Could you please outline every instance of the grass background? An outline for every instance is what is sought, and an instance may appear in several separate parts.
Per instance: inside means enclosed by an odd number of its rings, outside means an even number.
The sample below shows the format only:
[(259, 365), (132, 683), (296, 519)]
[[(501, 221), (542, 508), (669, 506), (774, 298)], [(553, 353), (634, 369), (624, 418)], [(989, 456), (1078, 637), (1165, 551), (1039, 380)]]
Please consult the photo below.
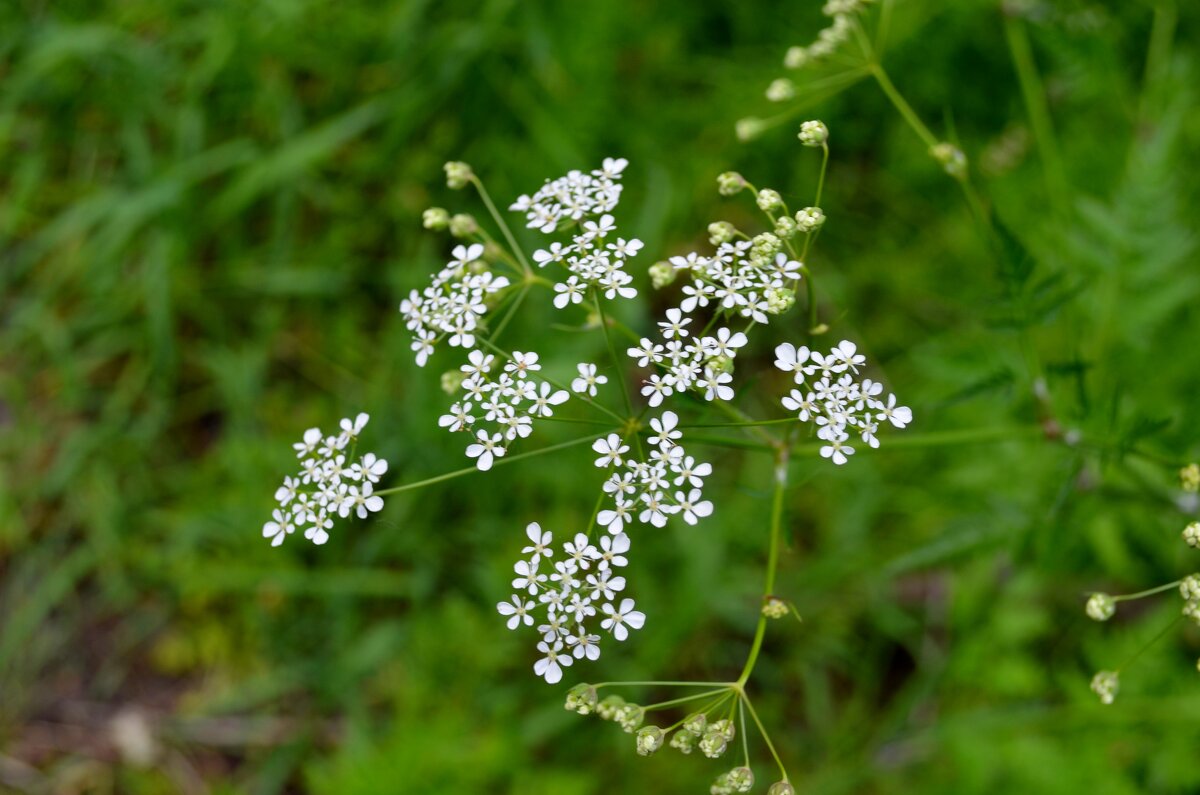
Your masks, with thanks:
[[(445, 260), (451, 241), (420, 229), (420, 211), (433, 204), (484, 215), (472, 197), (442, 188), (442, 161), (471, 161), (500, 202), (610, 154), (631, 159), (618, 223), (647, 243), (641, 263), (705, 246), (704, 225), (721, 217), (753, 229), (753, 207), (715, 195), (714, 175), (731, 167), (805, 205), (819, 162), (793, 135), (802, 117), (822, 117), (832, 130), (826, 226), (811, 262), (832, 336), (854, 338), (917, 417), (911, 432), (995, 427), (1038, 428), (1047, 410), (1033, 395), (1041, 373), (1056, 423), (1083, 441), (1071, 447), (1032, 431), (984, 446), (905, 448), (897, 435), (841, 470), (810, 459), (796, 463), (780, 587), (806, 619), (773, 625), (752, 688), (801, 792), (1196, 792), (1199, 633), (1181, 623), (1126, 671), (1118, 704), (1102, 709), (1086, 687), (1093, 670), (1115, 667), (1174, 619), (1177, 597), (1134, 603), (1103, 627), (1082, 617), (1082, 594), (1095, 587), (1125, 593), (1179, 578), (1196, 567), (1178, 535), (1194, 506), (1180, 500), (1171, 463), (1196, 455), (1197, 150), (1195, 7), (1165, 3), (1032, 3), (1021, 8), (1062, 155), (1048, 161), (1032, 133), (997, 2), (898, 2), (885, 65), (920, 116), (961, 143), (1010, 242), (999, 256), (980, 237), (960, 193), (868, 79), (836, 95), (802, 91), (786, 122), (748, 143), (733, 136), (734, 120), (780, 112), (761, 96), (789, 45), (811, 41), (821, 21), (815, 4), (457, 2), (15, 0), (0, 7), (0, 789), (54, 793), (495, 793), (702, 792), (725, 764), (667, 753), (642, 760), (621, 731), (562, 711), (562, 692), (532, 678), (527, 638), (510, 635), (494, 612), (528, 521), (567, 533), (585, 522), (598, 483), (586, 450), (531, 461), (397, 497), (374, 522), (343, 525), (321, 550), (296, 539), (273, 551), (258, 534), (301, 431), (365, 409), (373, 418), (364, 444), (392, 461), (391, 484), (463, 467), (461, 451), (433, 422), (447, 402), (436, 380), (453, 355), (416, 369), (396, 305)], [(768, 461), (711, 450), (717, 513), (702, 525), (639, 534), (630, 584), (651, 620), (639, 636), (578, 675), (593, 679), (726, 678), (740, 669), (753, 630), (766, 540)], [(555, 315), (541, 296), (508, 334), (532, 342), (560, 375), (604, 353), (598, 335), (545, 334)], [(799, 310), (760, 333), (743, 373), (761, 371), (775, 342), (803, 335)], [(119, 727), (134, 714), (158, 750), (149, 766), (122, 755)], [(646, 277), (622, 318), (642, 329), (672, 298), (651, 293)], [(538, 429), (545, 443), (570, 438), (571, 428)], [(779, 410), (746, 391), (759, 417)], [(771, 777), (760, 745), (759, 781)]]

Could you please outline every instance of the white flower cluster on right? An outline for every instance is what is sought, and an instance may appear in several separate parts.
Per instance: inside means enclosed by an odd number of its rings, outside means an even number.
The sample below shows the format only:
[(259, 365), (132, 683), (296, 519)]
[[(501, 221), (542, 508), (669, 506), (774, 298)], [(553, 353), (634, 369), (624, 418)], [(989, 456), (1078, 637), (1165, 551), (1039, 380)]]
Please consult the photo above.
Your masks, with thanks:
[[(540, 382), (529, 374), (541, 370), (538, 353), (514, 351), (498, 377), (493, 379), (490, 373), (497, 357), (474, 349), (460, 370), (467, 376), (460, 385), (466, 395), (450, 407), (449, 412), (439, 418), (439, 425), (453, 432), (473, 432), (475, 441), (466, 448), (466, 455), (476, 461), (477, 468), (482, 471), (490, 469), (495, 459), (504, 456), (510, 442), (530, 436), (534, 418), (552, 416), (554, 407), (570, 399), (567, 391), (557, 389), (547, 382)], [(494, 424), (492, 429), (474, 427), (479, 420), (474, 412), (479, 412), (483, 421)]]
[(533, 196), (521, 195), (508, 209), (526, 214), (527, 228), (551, 233), (564, 221), (579, 221), (588, 216), (609, 213), (617, 206), (623, 187), (618, 181), (629, 162), (623, 158), (605, 158), (601, 168), (587, 173), (575, 170), (555, 180), (548, 180)]
[(678, 417), (674, 412), (666, 411), (661, 417), (651, 419), (650, 425), (655, 434), (647, 439), (654, 448), (649, 455), (649, 463), (626, 458), (629, 448), (616, 433), (595, 441), (593, 450), (601, 455), (595, 462), (596, 467), (607, 468), (623, 467), (624, 471), (612, 474), (602, 487), (613, 499), (612, 507), (598, 512), (597, 523), (613, 534), (622, 533), (626, 525), (637, 522), (663, 528), (671, 515), (679, 514), (689, 524), (695, 525), (700, 519), (711, 515), (714, 505), (703, 497), (703, 480), (711, 474), (713, 468), (706, 462), (699, 462), (687, 453), (680, 441), (683, 433), (677, 429)]
[(797, 385), (781, 402), (789, 410), (798, 412), (798, 420), (813, 423), (817, 428), (817, 436), (828, 443), (820, 449), (821, 455), (839, 465), (845, 464), (854, 449), (848, 445), (851, 433), (858, 434), (863, 441), (873, 448), (880, 446), (876, 436), (880, 423), (886, 421), (898, 428), (904, 428), (911, 422), (912, 414), (908, 407), (897, 406), (895, 396), (891, 394), (882, 400), (883, 385), (868, 379), (857, 381), (859, 367), (865, 364), (865, 356), (858, 353), (855, 343), (843, 341), (826, 354), (785, 343), (776, 347), (776, 368), (792, 374)]
[[(513, 566), (518, 577), (511, 583), (516, 592), (509, 601), (497, 604), (498, 613), (509, 618), (507, 625), (510, 630), (534, 624), (533, 611), (545, 606), (545, 622), (535, 627), (540, 639), (536, 648), (543, 656), (534, 665), (534, 672), (553, 685), (562, 679), (562, 668), (573, 664), (573, 658), (595, 660), (600, 656), (600, 636), (589, 632), (587, 622), (599, 613), (603, 616), (599, 626), (619, 641), (627, 639), (630, 629), (641, 629), (646, 616), (635, 608), (634, 600), (616, 596), (625, 589), (626, 579), (616, 574), (616, 567), (626, 567), (630, 541), (624, 533), (600, 537), (599, 546), (591, 544), (587, 536), (581, 533), (562, 545), (563, 558), (555, 562), (552, 532), (542, 530), (538, 523), (530, 523), (525, 530), (531, 544), (521, 550), (525, 556)], [(522, 597), (521, 592), (537, 599)]]
[(300, 442), (293, 445), (302, 471), (286, 478), (274, 495), (279, 507), (262, 529), (263, 537), (271, 539), (271, 546), (278, 546), (297, 529), (302, 529), (306, 538), (319, 545), (326, 543), (335, 515), (346, 519), (353, 512), (361, 519), (383, 508), (383, 499), (374, 493), (374, 486), (388, 470), (388, 462), (369, 452), (353, 461), (355, 443), (370, 419), (366, 413), (360, 413), (353, 419), (341, 419), (341, 432), (334, 436), (324, 436), (319, 428), (308, 428)]
[(400, 306), (407, 327), (413, 334), (412, 348), (418, 365), (423, 367), (438, 341), (446, 337), (450, 346), (470, 349), (475, 346), (475, 333), (481, 317), (486, 314), (488, 297), (510, 286), (509, 279), (495, 276), (481, 259), (485, 249), (480, 243), (468, 246), (460, 245), (452, 250), (453, 260), (433, 277), (430, 286), (421, 291), (413, 290)]

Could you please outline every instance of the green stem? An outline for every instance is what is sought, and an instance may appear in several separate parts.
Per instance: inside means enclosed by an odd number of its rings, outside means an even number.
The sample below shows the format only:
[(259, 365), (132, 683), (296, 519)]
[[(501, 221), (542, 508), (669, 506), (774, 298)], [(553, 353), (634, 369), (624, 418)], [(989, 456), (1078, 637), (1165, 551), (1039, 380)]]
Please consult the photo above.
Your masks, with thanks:
[(1185, 616), (1181, 614), (1175, 618), (1162, 629), (1137, 651), (1124, 663), (1116, 669), (1118, 673), (1132, 665), (1143, 653), (1152, 647), (1170, 631), (1174, 628), (1177, 623), (1182, 620)]
[(670, 707), (711, 696), (730, 692), (728, 687), (711, 690), (658, 703), (644, 706), (643, 709), (648, 712), (653, 710), (669, 708)]
[[(782, 531), (783, 503), (787, 480), (789, 450), (785, 447), (778, 451), (775, 468), (775, 484), (772, 503), (768, 560), (766, 578), (763, 594), (764, 599), (773, 593), (775, 582)], [(755, 636), (746, 662), (737, 682), (739, 688), (744, 687), (750, 676), (758, 658), (765, 635), (767, 618), (760, 610)]]
[(493, 219), (497, 224), (509, 245), (521, 263), (526, 275), (532, 275), (532, 269), (530, 265), (507, 224), (496, 208), (482, 182), (477, 175), (472, 174), (471, 180)]
[(1183, 580), (1176, 580), (1176, 581), (1132, 594), (1118, 595), (1111, 596), (1114, 602), (1127, 601), (1134, 600), (1164, 592), (1178, 587)]
[(788, 781), (789, 779), (786, 769), (773, 744), (770, 737), (756, 712), (748, 696), (743, 692), (741, 698), (746, 707), (750, 712), (752, 718), (759, 730), (767, 746), (779, 769), (784, 781)]
[(1062, 212), (1067, 185), (1056, 136), (1053, 128), (1043, 85), (1038, 72), (1027, 33), (1020, 19), (1013, 15), (1005, 14), (1004, 27), (1010, 52), (1017, 74), (1025, 105), (1043, 163), (1047, 194), (1055, 213)]
[(881, 65), (877, 60), (872, 60), (869, 66), (872, 75), (889, 100), (909, 125), (923, 141), (928, 148), (932, 148), (937, 145), (938, 140), (923, 122), (896, 88)]
[[(607, 434), (603, 433), (580, 438), (536, 450), (496, 459), (492, 468), (529, 458), (553, 452), (586, 443), (590, 443)], [(385, 496), (419, 488), (466, 475), (479, 471), (477, 467), (472, 466), (433, 477), (420, 481), (374, 492), (378, 496)]]
[(592, 685), (596, 689), (614, 686), (627, 686), (631, 687), (638, 686), (686, 687), (720, 687), (725, 688), (730, 687), (732, 683), (724, 682), (656, 681), (612, 681)]

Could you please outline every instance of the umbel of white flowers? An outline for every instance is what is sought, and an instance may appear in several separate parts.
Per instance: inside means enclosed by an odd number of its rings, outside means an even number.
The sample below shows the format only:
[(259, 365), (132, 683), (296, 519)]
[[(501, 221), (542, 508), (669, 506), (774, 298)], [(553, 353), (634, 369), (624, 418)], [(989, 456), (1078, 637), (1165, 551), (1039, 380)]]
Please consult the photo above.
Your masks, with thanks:
[(271, 539), (272, 546), (279, 546), (287, 536), (303, 528), (305, 537), (319, 545), (327, 542), (335, 517), (347, 518), (352, 512), (362, 519), (383, 508), (383, 499), (373, 493), (374, 486), (387, 471), (388, 463), (371, 452), (354, 459), (354, 445), (369, 419), (367, 414), (359, 413), (354, 420), (341, 419), (339, 435), (325, 436), (318, 427), (307, 429), (301, 442), (292, 445), (300, 462), (300, 472), (286, 478), (274, 495), (279, 507), (273, 511), (272, 519), (263, 525), (263, 536)]
[[(599, 659), (601, 636), (589, 631), (589, 623), (599, 618), (600, 628), (619, 641), (627, 639), (630, 629), (641, 629), (646, 616), (635, 608), (634, 599), (617, 597), (625, 588), (627, 580), (616, 571), (629, 563), (625, 555), (630, 547), (629, 537), (622, 533), (603, 537), (594, 546), (582, 532), (562, 545), (563, 556), (556, 560), (552, 532), (543, 531), (537, 522), (528, 524), (526, 531), (530, 544), (522, 549), (523, 558), (513, 566), (517, 576), (512, 583), (515, 592), (509, 601), (497, 604), (498, 613), (508, 617), (507, 628), (534, 627), (536, 612), (543, 616), (536, 628), (537, 637), (536, 650), (543, 655), (533, 666), (534, 672), (553, 685), (563, 678), (562, 668), (571, 666), (575, 660)], [(577, 696), (574, 709), (578, 712), (580, 703)]]

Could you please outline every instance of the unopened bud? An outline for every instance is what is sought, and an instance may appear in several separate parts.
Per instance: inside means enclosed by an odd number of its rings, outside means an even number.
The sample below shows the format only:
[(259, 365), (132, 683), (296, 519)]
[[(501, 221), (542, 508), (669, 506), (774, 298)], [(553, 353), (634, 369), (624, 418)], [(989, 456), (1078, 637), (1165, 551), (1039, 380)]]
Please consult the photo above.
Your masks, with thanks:
[(781, 206), (783, 202), (781, 196), (777, 191), (770, 189), (763, 189), (758, 192), (756, 199), (759, 208), (765, 211), (770, 211)]
[(449, 219), (449, 230), (452, 236), (460, 238), (468, 237), (478, 233), (479, 229), (478, 225), (473, 216), (466, 214), (456, 214)]
[(794, 83), (789, 78), (778, 78), (769, 85), (766, 91), (766, 98), (772, 102), (781, 102), (789, 100), (795, 97), (796, 91)]
[(737, 230), (731, 223), (723, 221), (719, 221), (708, 224), (709, 242), (715, 246), (730, 242), (736, 237)]
[(446, 176), (447, 186), (452, 189), (462, 189), (470, 182), (474, 175), (470, 165), (464, 162), (456, 161), (446, 162), (444, 166)]
[(776, 597), (770, 597), (764, 602), (761, 613), (768, 618), (777, 619), (784, 617), (788, 612), (788, 607), (784, 602)]
[(1092, 679), (1090, 687), (1098, 696), (1102, 704), (1108, 705), (1112, 704), (1119, 690), (1119, 676), (1117, 672), (1109, 671), (1100, 671)]
[(1187, 545), (1193, 548), (1200, 548), (1200, 522), (1192, 522), (1186, 526), (1182, 533), (1182, 537)]
[(636, 736), (636, 748), (639, 755), (647, 756), (652, 754), (658, 750), (662, 745), (664, 737), (662, 729), (656, 726), (647, 726), (638, 730)]
[(1089, 598), (1086, 604), (1086, 613), (1088, 617), (1096, 621), (1101, 622), (1106, 621), (1114, 615), (1116, 607), (1116, 602), (1110, 595), (1103, 593), (1093, 593)]
[(799, 139), (803, 145), (811, 147), (819, 147), (826, 143), (828, 136), (828, 129), (824, 123), (818, 120), (810, 120), (802, 123), (798, 135)]
[(596, 689), (589, 684), (581, 683), (571, 688), (568, 692), (565, 703), (565, 709), (576, 712), (581, 715), (587, 715), (596, 710), (598, 699)]
[(822, 210), (817, 207), (806, 207), (796, 213), (795, 218), (798, 228), (802, 231), (807, 233), (815, 230), (821, 227), (825, 221), (825, 216)]
[(1181, 486), (1184, 491), (1191, 493), (1195, 493), (1200, 492), (1200, 464), (1192, 463), (1180, 470), (1180, 476)]
[(796, 299), (794, 291), (785, 287), (770, 288), (766, 293), (767, 305), (766, 310), (768, 314), (775, 315), (779, 315), (787, 312), (795, 303)]
[(423, 213), (422, 218), (424, 228), (436, 231), (441, 231), (446, 229), (449, 224), (450, 218), (449, 214), (445, 209), (438, 207), (427, 208)]
[(650, 266), (649, 272), (653, 289), (661, 289), (669, 285), (675, 281), (676, 275), (676, 270), (669, 262), (663, 261), (659, 261)]
[(718, 176), (717, 180), (718, 186), (718, 191), (721, 195), (728, 196), (735, 195), (745, 188), (747, 183), (743, 176), (736, 172), (724, 172)]
[(738, 140), (745, 142), (757, 138), (768, 126), (766, 122), (756, 117), (746, 117), (738, 120), (735, 124), (735, 133)]
[(465, 374), (458, 370), (445, 371), (441, 376), (441, 387), (447, 394), (452, 395), (456, 393), (460, 388), (464, 379)]
[(954, 178), (961, 179), (967, 174), (967, 160), (964, 153), (956, 146), (947, 142), (941, 142), (930, 148), (930, 155), (941, 164), (946, 173)]
[(792, 46), (786, 52), (784, 60), (784, 67), (790, 69), (799, 69), (806, 65), (810, 59), (806, 48), (801, 46)]

